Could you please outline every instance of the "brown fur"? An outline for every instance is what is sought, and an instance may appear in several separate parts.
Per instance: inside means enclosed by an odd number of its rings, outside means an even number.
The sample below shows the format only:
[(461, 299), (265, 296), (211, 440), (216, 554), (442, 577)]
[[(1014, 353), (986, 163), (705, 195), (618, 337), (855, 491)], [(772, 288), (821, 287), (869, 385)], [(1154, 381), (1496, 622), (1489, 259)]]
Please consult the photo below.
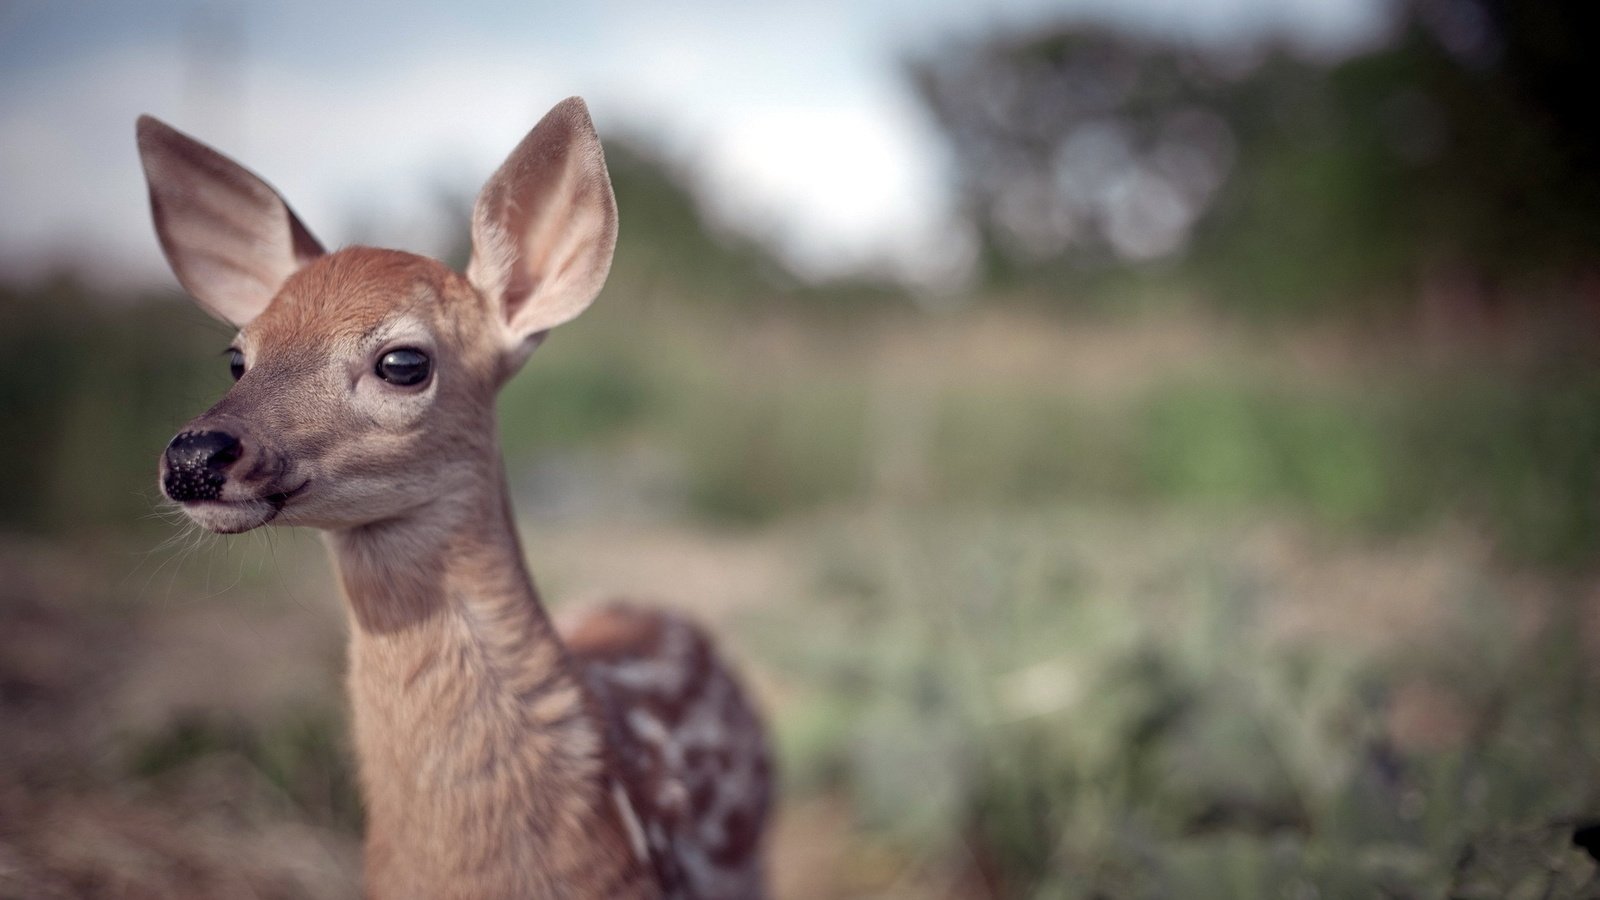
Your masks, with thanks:
[[(253, 297), (234, 274), (214, 278), (213, 257), (251, 246), (321, 250), (264, 183), (169, 128), (140, 122), (153, 197), (184, 197), (206, 191), (155, 187), (155, 178), (224, 179), (225, 221), (271, 240), (218, 245), (203, 226), (214, 208), (179, 202), (157, 207), (157, 229), (187, 288), (240, 322), (245, 374), (221, 402), (186, 426), (185, 432), (226, 432), (240, 441), (217, 498), (185, 500), (185, 512), (214, 531), (239, 531), (273, 522), (323, 529), (351, 614), (349, 690), (367, 820), (366, 891), (379, 898), (748, 898), (762, 894), (761, 837), (770, 799), (770, 764), (762, 725), (703, 633), (677, 616), (614, 606), (585, 621), (565, 645), (547, 616), (524, 566), (496, 438), (494, 395), (550, 327), (582, 311), (603, 281), (616, 228), (603, 162), (582, 104), (570, 100), (547, 116), (491, 182), (474, 224), (476, 281), (412, 254), (358, 247), (304, 259), (271, 295)], [(433, 363), (430, 379), (411, 388), (387, 384), (374, 374), (374, 361), (396, 346), (422, 349)], [(239, 271), (271, 271), (280, 260), (236, 265)]]

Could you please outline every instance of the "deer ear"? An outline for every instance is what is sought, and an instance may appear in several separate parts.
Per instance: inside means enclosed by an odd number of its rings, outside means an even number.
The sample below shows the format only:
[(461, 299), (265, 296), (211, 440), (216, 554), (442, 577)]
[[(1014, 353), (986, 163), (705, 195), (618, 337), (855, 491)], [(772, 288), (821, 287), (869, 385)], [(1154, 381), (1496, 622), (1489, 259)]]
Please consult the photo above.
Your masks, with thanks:
[(211, 314), (241, 328), (263, 311), (289, 275), (325, 252), (280, 196), (265, 181), (227, 157), (148, 115), (137, 121), (137, 141), (149, 189), (152, 213), (160, 244), (179, 283)]
[(485, 185), (476, 201), (472, 221), (472, 256), (467, 271), (468, 280), (492, 302), (507, 330), (509, 349), (514, 355), (532, 350), (544, 332), (579, 315), (599, 293), (609, 271), (617, 236), (617, 211), (603, 152), (584, 102), (575, 96), (558, 104), (532, 129)]

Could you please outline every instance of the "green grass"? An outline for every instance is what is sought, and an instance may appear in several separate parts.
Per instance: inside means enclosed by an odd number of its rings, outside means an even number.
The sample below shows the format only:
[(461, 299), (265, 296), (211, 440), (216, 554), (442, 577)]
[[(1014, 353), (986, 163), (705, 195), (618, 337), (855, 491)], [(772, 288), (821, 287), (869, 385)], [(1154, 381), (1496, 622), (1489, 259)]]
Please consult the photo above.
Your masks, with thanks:
[[(802, 625), (778, 615), (769, 625), (768, 652), (804, 691), (797, 710), (777, 724), (794, 791), (836, 790), (850, 796), (866, 834), (958, 882), (974, 866), (1000, 897), (1235, 898), (1476, 896), (1496, 884), (1509, 896), (1579, 897), (1600, 889), (1593, 865), (1569, 844), (1570, 824), (1600, 802), (1600, 696), (1571, 629), (1558, 621), (1527, 642), (1508, 642), (1502, 597), (1456, 609), (1450, 634), (1391, 656), (1267, 639), (1262, 623), (1278, 598), (1249, 571), (1203, 540), (1152, 533), (1139, 579), (1118, 583), (1080, 542), (1093, 524), (1060, 514), (947, 521), (912, 513), (833, 540)], [(1384, 724), (1396, 687), (1420, 677), (1448, 685), (1474, 724), (1467, 736), (1437, 747), (1399, 746)]]
[(574, 340), (558, 334), (537, 351), (529, 371), (509, 382), (499, 401), (503, 447), (510, 458), (525, 458), (543, 449), (561, 449), (602, 443), (640, 422), (658, 400), (647, 360), (617, 341), (598, 341), (579, 334)]
[(289, 809), (296, 820), (356, 833), (360, 832), (363, 816), (344, 715), (329, 711), (304, 710), (284, 714), (274, 721), (251, 721), (236, 717), (185, 715), (157, 733), (128, 740), (125, 765), (129, 778), (156, 783), (192, 775), (198, 767), (225, 758), (242, 767), (254, 779), (274, 790), (278, 804)]
[(782, 383), (757, 387), (707, 383), (680, 404), (681, 413), (671, 427), (671, 443), (683, 465), (684, 486), (690, 512), (713, 521), (742, 524), (758, 523), (825, 505), (850, 502), (866, 492), (867, 457), (866, 452), (867, 403), (863, 385), (821, 377), (802, 383)]
[[(960, 508), (1021, 507), (1074, 499), (1225, 510), (1271, 510), (1304, 517), (1336, 531), (1384, 538), (1466, 522), (1488, 533), (1511, 561), (1582, 569), (1600, 552), (1600, 378), (1585, 369), (1526, 373), (1398, 373), (1382, 384), (1265, 385), (1227, 374), (1157, 383), (1110, 408), (1078, 397), (1024, 387), (948, 390), (934, 396), (932, 414), (910, 435), (924, 498)], [(657, 436), (682, 466), (693, 512), (713, 521), (756, 522), (830, 505), (859, 505), (875, 499), (874, 469), (897, 438), (886, 433), (884, 409), (871, 403), (872, 387), (861, 380), (825, 374), (810, 380), (767, 381), (755, 372), (748, 382), (675, 384), (669, 374), (650, 381), (675, 412)]]

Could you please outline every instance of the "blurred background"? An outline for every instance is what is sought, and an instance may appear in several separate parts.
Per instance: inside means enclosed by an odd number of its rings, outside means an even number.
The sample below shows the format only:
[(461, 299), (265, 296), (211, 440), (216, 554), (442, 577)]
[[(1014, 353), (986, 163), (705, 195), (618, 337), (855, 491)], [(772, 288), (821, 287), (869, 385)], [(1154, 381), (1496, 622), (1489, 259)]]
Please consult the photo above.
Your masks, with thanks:
[(226, 390), (228, 333), (182, 297), (153, 240), (132, 134), (135, 115), (150, 111), (233, 155), (274, 182), (326, 244), (380, 243), (465, 262), (466, 217), (477, 186), (546, 108), (570, 93), (587, 96), (607, 149), (623, 223), (614, 275), (591, 312), (553, 337), (502, 397), (503, 435), (532, 570), (557, 608), (622, 594), (680, 607), (711, 623), (765, 705), (781, 752), (784, 798), (771, 843), (779, 898), (1560, 897), (1600, 896), (1594, 863), (1572, 840), (1600, 811), (1600, 255), (1600, 120), (1594, 110), (1596, 7), (1580, 0), (1082, 0), (536, 4), (79, 2), (0, 3), (0, 580), (0, 897), (357, 897), (360, 818), (343, 719), (343, 611), (316, 535), (286, 530), (197, 537), (160, 508), (154, 462), (173, 431)]

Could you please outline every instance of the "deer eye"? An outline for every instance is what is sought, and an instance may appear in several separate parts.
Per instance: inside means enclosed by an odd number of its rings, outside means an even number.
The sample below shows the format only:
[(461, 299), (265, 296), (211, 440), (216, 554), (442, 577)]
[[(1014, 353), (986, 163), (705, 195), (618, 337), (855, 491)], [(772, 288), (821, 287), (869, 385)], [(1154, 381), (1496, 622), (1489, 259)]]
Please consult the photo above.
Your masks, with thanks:
[(428, 356), (419, 350), (408, 348), (402, 348), (390, 351), (379, 358), (375, 368), (376, 374), (385, 381), (400, 386), (415, 386), (425, 381), (430, 374), (431, 366)]
[(236, 348), (230, 348), (225, 352), (228, 359), (230, 373), (235, 381), (239, 380), (245, 372), (244, 354)]

